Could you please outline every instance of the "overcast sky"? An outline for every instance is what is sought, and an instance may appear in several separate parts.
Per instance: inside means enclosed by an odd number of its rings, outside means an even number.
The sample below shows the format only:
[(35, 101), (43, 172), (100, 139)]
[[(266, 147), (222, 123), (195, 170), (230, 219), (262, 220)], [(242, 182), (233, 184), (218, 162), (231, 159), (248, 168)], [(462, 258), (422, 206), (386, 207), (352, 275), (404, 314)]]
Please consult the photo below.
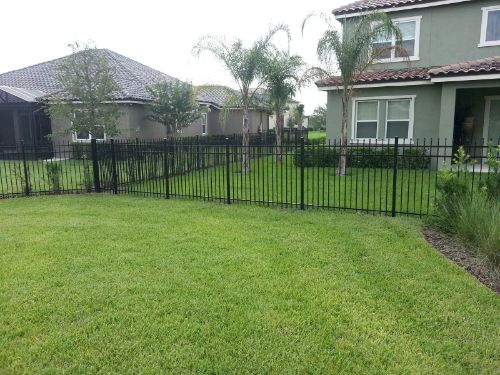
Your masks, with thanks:
[[(315, 46), (324, 26), (319, 19), (309, 23), (302, 37), (300, 27), (305, 16), (312, 12), (330, 12), (334, 8), (352, 1), (349, 0), (311, 0), (296, 2), (276, 0), (256, 0), (248, 2), (217, 0), (199, 2), (190, 0), (163, 1), (159, 0), (87, 0), (83, 1), (59, 0), (26, 0), (21, 2), (9, 1), (2, 2), (1, 21), (3, 34), (0, 40), (0, 69), (1, 73), (60, 57), (70, 53), (67, 43), (92, 40), (99, 48), (107, 48), (152, 67), (172, 76), (198, 84), (221, 84), (237, 87), (222, 66), (207, 53), (196, 59), (191, 53), (192, 47), (201, 35), (206, 34), (225, 36), (229, 40), (239, 37), (248, 44), (266, 33), (273, 24), (287, 23), (292, 31), (292, 52), (302, 55), (308, 64), (316, 65)], [(311, 113), (316, 105), (326, 103), (326, 93), (318, 92), (314, 86), (301, 91), (296, 98), (306, 104), (306, 114)], [(284, 37), (276, 39), (278, 44), (284, 44)]]

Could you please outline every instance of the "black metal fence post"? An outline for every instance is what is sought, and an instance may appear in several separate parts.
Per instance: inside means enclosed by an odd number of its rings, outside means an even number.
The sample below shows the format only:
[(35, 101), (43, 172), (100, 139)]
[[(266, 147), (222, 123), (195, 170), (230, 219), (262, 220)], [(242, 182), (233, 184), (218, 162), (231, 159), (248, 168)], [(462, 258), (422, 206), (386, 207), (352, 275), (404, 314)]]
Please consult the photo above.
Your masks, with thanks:
[(304, 141), (304, 137), (301, 137), (300, 140), (300, 209), (303, 210), (305, 209), (304, 196), (304, 174), (305, 154)]
[(24, 141), (22, 139), (20, 142), (23, 163), (24, 183), (25, 181), (24, 192), (26, 196), (30, 196), (30, 181), (28, 168), (26, 156)]
[(91, 153), (93, 169), (94, 183), (94, 188), (95, 192), (99, 193), (101, 192), (100, 177), (98, 158), (98, 155), (96, 139), (92, 139), (91, 142)]
[(169, 175), (169, 168), (168, 157), (169, 159), (167, 139), (165, 138), (163, 142), (164, 150), (163, 149), (164, 159), (164, 175), (166, 188), (165, 197), (166, 199), (170, 199)]
[(226, 143), (225, 147), (226, 159), (226, 202), (227, 204), (231, 204), (231, 198), (230, 191), (231, 193), (230, 176), (230, 147), (229, 138), (225, 138)]
[(116, 162), (115, 147), (115, 143), (114, 139), (111, 139), (110, 144), (111, 149), (112, 165), (112, 180), (113, 194), (117, 194), (118, 192), (117, 173)]
[(398, 142), (399, 138), (395, 137), (394, 141), (393, 168), (392, 190), (392, 205), (391, 216), (394, 217), (396, 216), (396, 200), (397, 190), (397, 168), (399, 152), (398, 151)]

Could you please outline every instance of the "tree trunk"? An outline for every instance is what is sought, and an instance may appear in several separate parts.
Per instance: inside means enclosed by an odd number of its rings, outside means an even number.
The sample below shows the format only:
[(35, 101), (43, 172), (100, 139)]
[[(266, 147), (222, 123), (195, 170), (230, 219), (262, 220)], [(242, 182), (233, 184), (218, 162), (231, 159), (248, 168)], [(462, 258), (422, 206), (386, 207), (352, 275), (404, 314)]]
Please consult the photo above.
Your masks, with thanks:
[(341, 136), (341, 144), (340, 155), (337, 174), (340, 176), (345, 176), (346, 174), (347, 150), (348, 152), (347, 145), (347, 134), (348, 112), (348, 107), (349, 99), (343, 96), (342, 101), (342, 113)]
[(282, 149), (283, 137), (284, 119), (284, 115), (282, 111), (276, 111), (276, 164), (281, 164), (282, 162)]
[(248, 106), (245, 105), (243, 109), (243, 118), (242, 141), (242, 146), (243, 150), (242, 155), (242, 173), (248, 173), (250, 170), (250, 143), (248, 119)]

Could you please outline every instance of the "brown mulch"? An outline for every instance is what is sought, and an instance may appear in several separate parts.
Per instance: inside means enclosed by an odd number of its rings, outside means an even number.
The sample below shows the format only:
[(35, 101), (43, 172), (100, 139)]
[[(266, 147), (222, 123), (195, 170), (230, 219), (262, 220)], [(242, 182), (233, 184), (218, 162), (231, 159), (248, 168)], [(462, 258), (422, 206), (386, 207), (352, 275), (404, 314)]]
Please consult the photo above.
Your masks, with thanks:
[(473, 255), (475, 253), (463, 243), (449, 235), (443, 233), (429, 226), (424, 226), (422, 230), (425, 240), (445, 256), (457, 264), (462, 268), (471, 274), (483, 284), (498, 294), (500, 294), (500, 276), (498, 272), (493, 271), (491, 267), (483, 260)]

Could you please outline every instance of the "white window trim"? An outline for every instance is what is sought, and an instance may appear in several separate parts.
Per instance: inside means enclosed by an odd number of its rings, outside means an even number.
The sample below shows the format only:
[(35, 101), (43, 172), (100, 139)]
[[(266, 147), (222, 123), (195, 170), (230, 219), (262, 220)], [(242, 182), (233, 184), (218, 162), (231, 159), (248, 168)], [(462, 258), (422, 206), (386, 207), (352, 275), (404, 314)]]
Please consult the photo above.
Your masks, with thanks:
[[(405, 139), (399, 139), (398, 142), (400, 141), (406, 144), (411, 144), (413, 139), (414, 117), (414, 105), (417, 95), (400, 95), (398, 96), (387, 96), (365, 97), (361, 97), (353, 98), (352, 105), (352, 111), (351, 132), (352, 136), (350, 141), (351, 143), (368, 142), (376, 142), (376, 144), (390, 144), (394, 143), (394, 138), (388, 139), (386, 138), (386, 127), (384, 131), (384, 139), (380, 140), (376, 138), (375, 139), (361, 138), (356, 138), (357, 101), (377, 101), (378, 103), (377, 135), (378, 136), (379, 125), (380, 121), (380, 115), (379, 111), (380, 107), (380, 101), (384, 100), (388, 101), (393, 100), (411, 99), (410, 108), (410, 113), (409, 138)], [(387, 117), (387, 108), (386, 110), (386, 119)]]
[[(382, 63), (388, 63), (410, 61), (420, 61), (420, 32), (421, 26), (420, 28), (422, 16), (415, 16), (413, 17), (398, 18), (392, 20), (394, 23), (416, 21), (415, 28), (415, 38), (414, 55), (407, 58), (403, 57), (394, 57), (395, 50), (391, 50), (391, 58), (379, 59), (374, 61), (375, 64)], [(395, 36), (393, 34), (392, 39), (392, 45), (396, 44)]]
[[(403, 139), (404, 138), (398, 139), (406, 143), (410, 142), (413, 138), (414, 114), (414, 107), (415, 98), (400, 98), (390, 99), (386, 100), (385, 124), (384, 139), (389, 141), (390, 143), (394, 143), (395, 138), (387, 138), (387, 126), (389, 121), (409, 121), (408, 130), (408, 137)], [(388, 120), (388, 105), (390, 101), (396, 101), (400, 100), (410, 100), (409, 113), (409, 119), (393, 120), (395, 119)]]
[[(376, 140), (378, 136), (380, 119), (380, 101), (376, 98), (356, 98), (353, 102), (353, 113), (352, 132), (353, 136), (356, 141), (367, 142)], [(376, 138), (357, 138), (357, 122), (358, 124), (357, 116), (358, 110), (357, 112), (358, 102), (377, 102), (377, 116), (376, 123), (377, 121), (376, 132)], [(372, 121), (364, 120), (360, 120), (360, 122), (374, 122)]]
[[(202, 135), (207, 135), (208, 131), (208, 114), (206, 113), (202, 113), (201, 116), (201, 130)], [(203, 126), (205, 126), (205, 132), (203, 132)]]
[(486, 41), (487, 28), (488, 20), (488, 13), (491, 11), (500, 10), (500, 6), (491, 6), (489, 7), (485, 7), (481, 8), (482, 12), (482, 17), (481, 32), (480, 41), (478, 45), (478, 47), (482, 47), (499, 46), (500, 44), (500, 40), (492, 41)]
[[(91, 134), (89, 132), (89, 137), (87, 138), (78, 138), (77, 132), (76, 131), (72, 133), (72, 138), (73, 142), (87, 143), (91, 142), (92, 138)], [(107, 140), (107, 137), (105, 132), (104, 134), (104, 138), (100, 139), (102, 138), (97, 139), (96, 137), (96, 140), (98, 142), (102, 142)], [(103, 127), (100, 125), (96, 125), (101, 127)]]

